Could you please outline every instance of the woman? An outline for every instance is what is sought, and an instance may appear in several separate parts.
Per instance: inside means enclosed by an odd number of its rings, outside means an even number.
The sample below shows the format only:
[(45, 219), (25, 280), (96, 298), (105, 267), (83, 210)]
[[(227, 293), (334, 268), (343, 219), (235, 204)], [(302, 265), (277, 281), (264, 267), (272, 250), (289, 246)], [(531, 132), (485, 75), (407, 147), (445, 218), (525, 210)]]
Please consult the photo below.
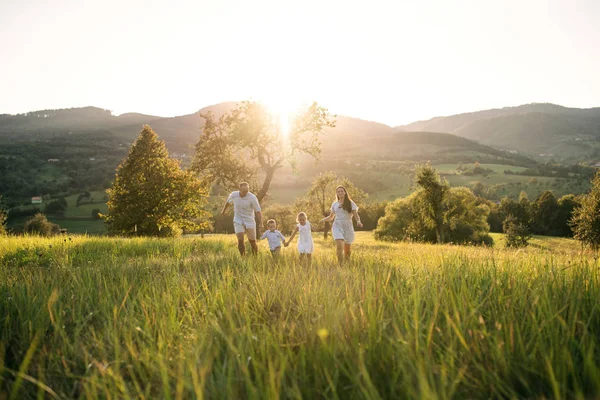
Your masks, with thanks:
[(358, 207), (351, 199), (343, 185), (336, 188), (336, 194), (337, 200), (332, 204), (330, 214), (328, 217), (322, 219), (321, 222), (330, 221), (334, 221), (332, 225), (332, 233), (333, 237), (336, 242), (336, 247), (338, 262), (342, 265), (344, 258), (349, 259), (351, 254), (351, 245), (354, 241), (355, 237), (352, 218), (356, 219), (358, 227), (363, 227), (358, 214)]

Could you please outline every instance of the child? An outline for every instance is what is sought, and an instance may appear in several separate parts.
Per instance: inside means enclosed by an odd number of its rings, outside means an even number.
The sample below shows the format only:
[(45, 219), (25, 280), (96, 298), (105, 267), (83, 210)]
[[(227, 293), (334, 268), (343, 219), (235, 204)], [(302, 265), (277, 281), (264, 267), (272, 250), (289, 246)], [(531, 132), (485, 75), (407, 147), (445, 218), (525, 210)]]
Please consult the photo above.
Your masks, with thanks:
[(281, 249), (281, 242), (285, 243), (285, 238), (280, 231), (276, 229), (277, 225), (275, 219), (270, 219), (267, 223), (268, 230), (264, 232), (260, 239), (267, 239), (269, 244), (270, 251), (274, 259), (276, 259), (279, 257)]
[(297, 224), (288, 242), (283, 244), (287, 247), (295, 236), (297, 232), (299, 232), (298, 247), (299, 254), (301, 259), (307, 259), (309, 266), (312, 261), (312, 253), (314, 249), (314, 245), (312, 236), (311, 231), (311, 225), (307, 218), (306, 212), (300, 212), (297, 216)]

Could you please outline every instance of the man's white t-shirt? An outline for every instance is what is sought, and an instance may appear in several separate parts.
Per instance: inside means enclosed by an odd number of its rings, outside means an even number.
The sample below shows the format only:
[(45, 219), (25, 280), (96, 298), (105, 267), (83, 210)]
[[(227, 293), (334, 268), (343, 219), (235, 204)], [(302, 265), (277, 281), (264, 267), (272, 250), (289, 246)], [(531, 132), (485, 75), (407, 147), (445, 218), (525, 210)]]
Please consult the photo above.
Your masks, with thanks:
[(248, 228), (256, 228), (255, 217), (255, 212), (261, 211), (261, 209), (257, 198), (254, 194), (249, 192), (243, 197), (241, 197), (239, 191), (234, 191), (229, 196), (226, 203), (233, 204), (234, 208), (234, 217), (233, 222), (241, 225), (245, 225)]

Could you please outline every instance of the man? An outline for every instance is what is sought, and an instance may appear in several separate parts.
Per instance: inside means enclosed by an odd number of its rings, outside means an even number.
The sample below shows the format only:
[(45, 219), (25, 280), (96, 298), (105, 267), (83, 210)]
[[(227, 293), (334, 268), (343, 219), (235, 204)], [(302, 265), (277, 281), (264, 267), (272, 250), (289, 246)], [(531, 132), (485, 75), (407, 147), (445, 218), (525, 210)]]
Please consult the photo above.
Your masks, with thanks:
[(257, 198), (253, 193), (249, 192), (249, 184), (245, 182), (239, 183), (239, 191), (235, 191), (230, 194), (224, 205), (221, 215), (224, 215), (229, 205), (233, 203), (234, 209), (234, 217), (233, 221), (238, 243), (238, 248), (241, 255), (245, 255), (244, 235), (246, 234), (251, 245), (253, 254), (258, 254), (258, 249), (256, 239), (257, 227), (262, 227), (262, 215), (260, 206)]

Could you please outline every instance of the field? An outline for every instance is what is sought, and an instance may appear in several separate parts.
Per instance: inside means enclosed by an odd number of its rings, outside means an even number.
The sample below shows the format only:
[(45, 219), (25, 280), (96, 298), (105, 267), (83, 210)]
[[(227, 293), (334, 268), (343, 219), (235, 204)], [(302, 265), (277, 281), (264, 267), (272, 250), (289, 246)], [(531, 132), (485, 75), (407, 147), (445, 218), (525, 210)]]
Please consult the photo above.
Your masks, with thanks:
[(412, 244), (393, 244), (374, 241), (370, 233), (359, 232), (352, 263), (341, 267), (334, 262), (333, 244), (315, 235), (317, 247), (312, 267), (301, 265), (290, 246), (278, 266), (273, 264), (263, 242), (259, 257), (239, 258), (232, 236), (191, 237), (176, 239), (123, 239), (79, 236), (54, 238), (10, 237), (0, 241), (0, 398), (257, 398), (575, 398), (596, 398), (600, 396), (600, 279), (598, 262), (570, 239), (535, 239), (531, 248), (517, 250)]
[[(521, 175), (510, 175), (504, 174), (505, 169), (520, 173), (525, 169), (521, 167), (495, 164), (481, 164), (482, 168), (489, 169), (494, 172), (487, 175), (464, 175), (456, 174), (457, 164), (434, 164), (433, 167), (443, 174), (448, 174), (444, 176), (452, 186), (465, 186), (471, 188), (476, 182), (480, 182), (487, 187), (498, 185), (497, 193), (498, 197), (511, 196), (517, 199), (521, 191), (525, 191), (532, 200), (545, 190), (551, 190), (559, 197), (571, 193), (578, 194), (586, 192), (589, 188), (589, 180), (567, 179), (558, 179), (551, 177), (536, 177)], [(409, 195), (414, 189), (412, 185), (413, 174), (397, 171), (394, 166), (400, 164), (396, 162), (380, 163), (375, 167), (369, 168), (364, 165), (339, 167), (334, 169), (337, 174), (348, 178), (358, 186), (369, 193), (369, 199), (377, 201), (392, 200)], [(275, 177), (270, 192), (272, 202), (284, 204), (291, 203), (296, 198), (304, 195), (310, 185), (311, 176), (303, 176), (294, 175), (290, 170), (282, 169), (281, 174)], [(472, 164), (464, 164), (472, 167)]]

